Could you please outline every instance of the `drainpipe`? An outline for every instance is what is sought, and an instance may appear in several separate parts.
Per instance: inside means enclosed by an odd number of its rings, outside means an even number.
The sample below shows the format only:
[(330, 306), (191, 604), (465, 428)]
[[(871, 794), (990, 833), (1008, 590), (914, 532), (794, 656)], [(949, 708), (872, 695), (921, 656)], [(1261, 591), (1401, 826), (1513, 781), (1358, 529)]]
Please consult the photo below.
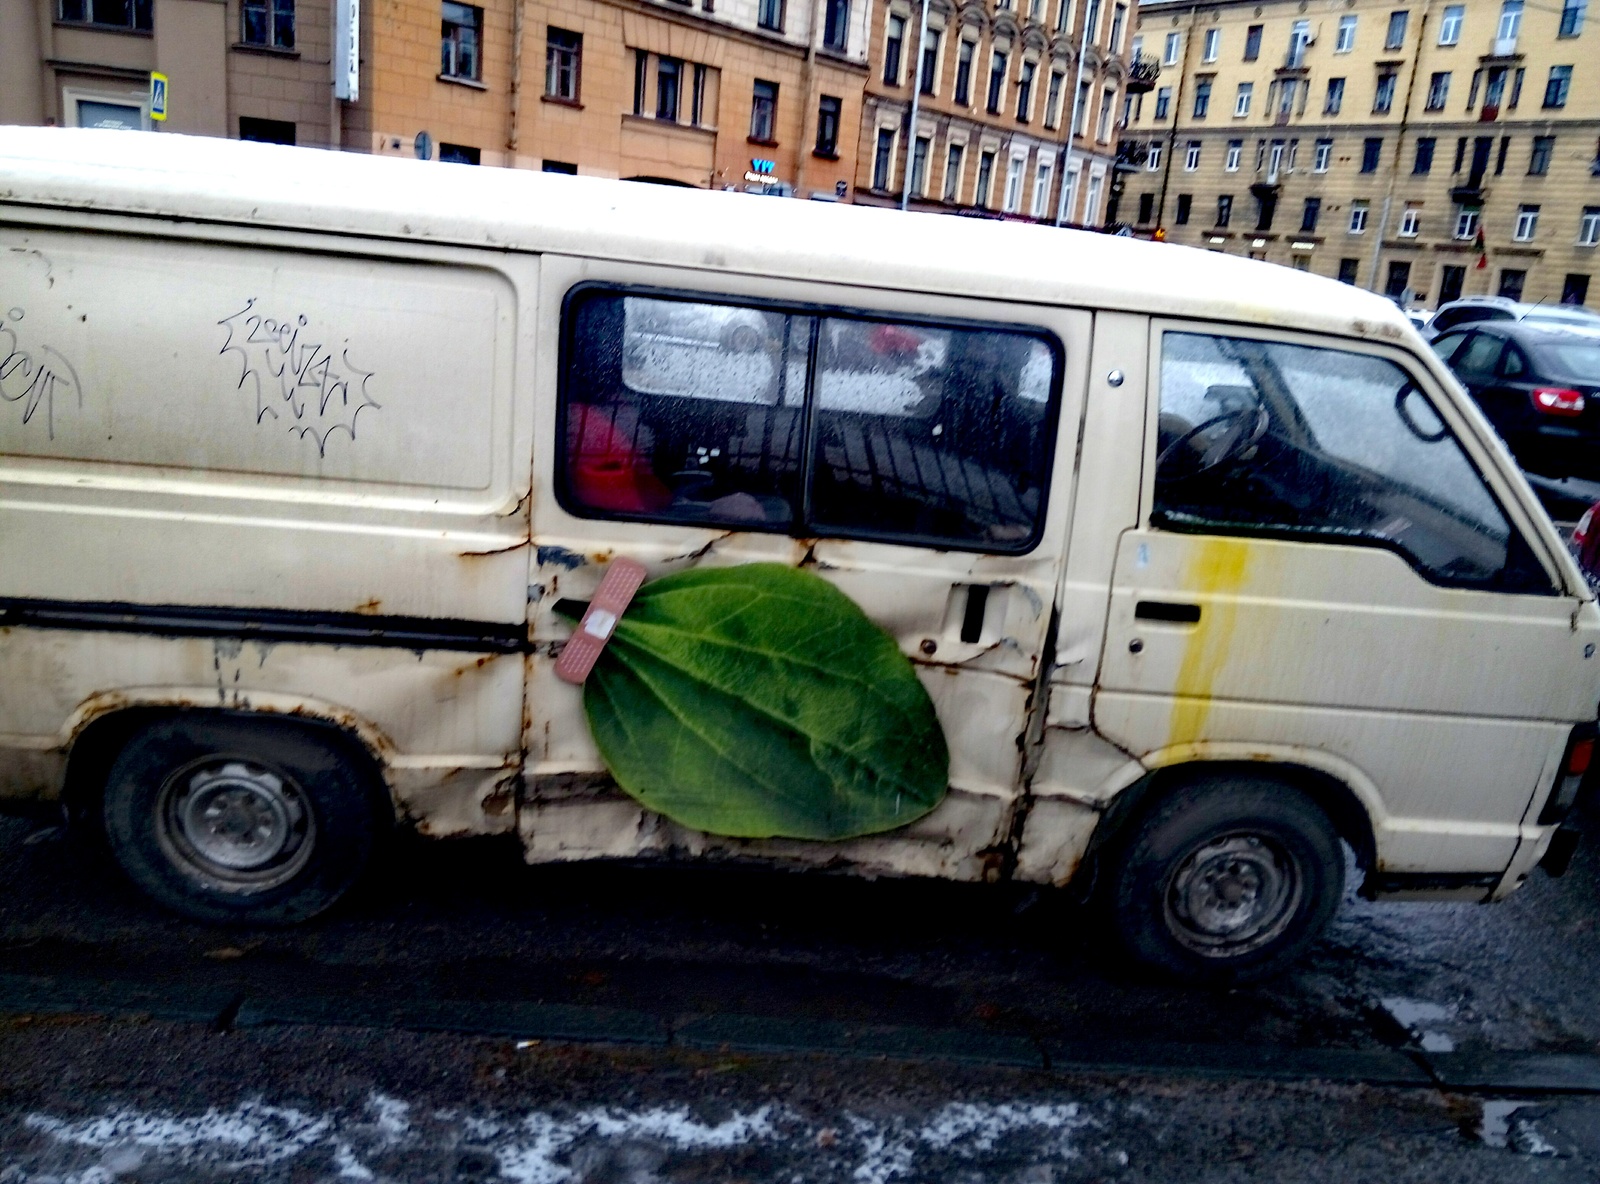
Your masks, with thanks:
[[(1065, 209), (1067, 194), (1068, 180), (1076, 154), (1074, 145), (1077, 136), (1078, 98), (1081, 88), (1085, 57), (1089, 48), (1086, 42), (1086, 32), (1081, 21), (1079, 27), (1079, 49), (1072, 90), (1067, 98), (1068, 124), (1063, 162), (1060, 171), (1060, 185), (1054, 225), (1060, 226), (1070, 212)], [(1084, 116), (1087, 123), (1088, 103), (1084, 104)], [(1084, 18), (1088, 14), (1085, 7)]]
[[(343, 149), (342, 111), (330, 71), (329, 82), (330, 89), (329, 128), (329, 148), (336, 151)], [(329, 0), (329, 31), (335, 38), (340, 25), (339, 14), (339, 0)], [(352, 53), (359, 54), (359, 47), (352, 47)], [(330, 61), (336, 55), (330, 51)]]
[(818, 13), (824, 9), (826, 0), (812, 0), (810, 27), (806, 53), (803, 63), (804, 87), (805, 98), (802, 113), (801, 137), (798, 149), (797, 164), (793, 186), (795, 195), (801, 197), (810, 152), (804, 147), (807, 142), (816, 142), (808, 133), (811, 129), (812, 113), (817, 111), (816, 57), (818, 44), (819, 24)]
[(507, 146), (510, 157), (507, 167), (516, 167), (516, 155), (519, 147), (520, 115), (522, 88), (523, 43), (526, 24), (526, 0), (518, 0), (514, 15), (513, 49), (510, 91), (510, 125)]
[(912, 65), (912, 95), (906, 153), (906, 164), (902, 179), (902, 195), (899, 208), (905, 211), (908, 207), (913, 155), (916, 137), (916, 127), (919, 110), (921, 68), (927, 24), (928, 0), (922, 0), (920, 13), (919, 30)]
[(1154, 224), (1159, 228), (1164, 226), (1165, 199), (1168, 191), (1175, 154), (1177, 131), (1183, 105), (1185, 84), (1190, 73), (1189, 58), (1192, 51), (1196, 21), (1196, 6), (1191, 5), (1188, 24), (1185, 29), (1183, 51), (1179, 65), (1180, 73), (1175, 91), (1171, 125), (1168, 132), (1161, 186), (1156, 206)]
[(1394, 193), (1403, 157), (1404, 139), (1410, 123), (1410, 114), (1415, 91), (1422, 48), (1426, 39), (1427, 24), (1431, 7), (1431, 0), (1425, 0), (1417, 33), (1417, 45), (1413, 52), (1410, 71), (1395, 148), (1394, 158), (1384, 196), (1379, 224), (1374, 238), (1367, 290), (1377, 293), (1381, 291), (1379, 273), (1384, 235), (1386, 234), (1393, 203)]

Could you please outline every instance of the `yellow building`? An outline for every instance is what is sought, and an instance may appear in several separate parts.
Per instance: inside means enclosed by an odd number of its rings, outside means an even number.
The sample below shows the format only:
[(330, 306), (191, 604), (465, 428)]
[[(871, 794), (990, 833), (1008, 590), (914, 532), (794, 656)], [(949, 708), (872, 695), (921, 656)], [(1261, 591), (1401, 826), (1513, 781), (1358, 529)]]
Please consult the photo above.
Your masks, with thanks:
[(1584, 0), (1558, 0), (1536, 7), (1521, 0), (1397, 0), (1245, 0), (1197, 6), (1163, 1), (1141, 5), (1135, 44), (1164, 63), (1157, 90), (1130, 100), (1122, 150), (1125, 184), (1121, 216), (1144, 231), (1163, 228), (1170, 240), (1289, 264), (1431, 306), (1464, 294), (1499, 294), (1532, 301), (1587, 301), (1600, 233), (1600, 67), (1581, 56), (1600, 31), (1586, 26)]
[[(1133, 0), (929, 0), (925, 8), (905, 0), (891, 0), (873, 12), (870, 61), (856, 166), (857, 200), (877, 204), (907, 204), (914, 209), (979, 209), (1042, 220), (1098, 225), (1103, 220), (1112, 177), (1119, 107), (1127, 93), (1148, 89), (1157, 71), (1151, 61), (1129, 64)], [(916, 133), (907, 143), (914, 103)], [(1068, 143), (1069, 106), (1075, 134)]]

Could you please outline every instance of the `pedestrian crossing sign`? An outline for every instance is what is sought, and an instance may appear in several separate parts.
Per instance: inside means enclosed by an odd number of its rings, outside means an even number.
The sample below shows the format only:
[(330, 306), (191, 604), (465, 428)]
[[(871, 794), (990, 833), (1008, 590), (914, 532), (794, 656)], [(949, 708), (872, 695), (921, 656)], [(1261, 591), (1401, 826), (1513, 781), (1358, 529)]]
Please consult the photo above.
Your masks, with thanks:
[(150, 76), (150, 118), (155, 121), (165, 121), (167, 117), (168, 77), (163, 74), (152, 72)]

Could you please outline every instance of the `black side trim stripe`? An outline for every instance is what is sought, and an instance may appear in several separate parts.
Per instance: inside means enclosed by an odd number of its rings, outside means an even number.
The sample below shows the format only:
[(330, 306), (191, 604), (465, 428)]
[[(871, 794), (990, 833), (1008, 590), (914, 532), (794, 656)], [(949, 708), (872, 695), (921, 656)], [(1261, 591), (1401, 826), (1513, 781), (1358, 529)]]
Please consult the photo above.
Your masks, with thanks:
[(1500, 881), (1504, 873), (1415, 873), (1369, 873), (1364, 891), (1380, 894), (1407, 891), (1440, 891), (1473, 888), (1493, 889)]
[(0, 599), (0, 626), (139, 633), (173, 637), (210, 637), (285, 643), (376, 646), (423, 650), (512, 653), (530, 650), (525, 624), (317, 611), (195, 606), (155, 606), (108, 602)]

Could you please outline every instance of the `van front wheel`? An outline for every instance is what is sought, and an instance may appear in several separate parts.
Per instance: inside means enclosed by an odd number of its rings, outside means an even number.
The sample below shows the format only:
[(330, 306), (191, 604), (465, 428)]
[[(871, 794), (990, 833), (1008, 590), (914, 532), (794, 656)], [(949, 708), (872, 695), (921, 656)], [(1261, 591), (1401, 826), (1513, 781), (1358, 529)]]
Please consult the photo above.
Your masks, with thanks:
[(353, 884), (370, 859), (381, 825), (368, 779), (339, 744), (311, 729), (281, 720), (178, 715), (143, 729), (128, 742), (111, 767), (103, 795), (104, 829), (118, 863), (140, 889), (166, 907), (206, 922), (279, 925), (302, 921), (330, 907)]
[(1243, 777), (1202, 781), (1181, 787), (1159, 802), (1123, 846), (1107, 889), (1114, 922), (1126, 949), (1139, 961), (1188, 981), (1215, 984), (1245, 983), (1275, 974), (1301, 955), (1327, 925), (1343, 896), (1344, 863), (1338, 836), (1325, 814), (1300, 791), (1274, 780)]

